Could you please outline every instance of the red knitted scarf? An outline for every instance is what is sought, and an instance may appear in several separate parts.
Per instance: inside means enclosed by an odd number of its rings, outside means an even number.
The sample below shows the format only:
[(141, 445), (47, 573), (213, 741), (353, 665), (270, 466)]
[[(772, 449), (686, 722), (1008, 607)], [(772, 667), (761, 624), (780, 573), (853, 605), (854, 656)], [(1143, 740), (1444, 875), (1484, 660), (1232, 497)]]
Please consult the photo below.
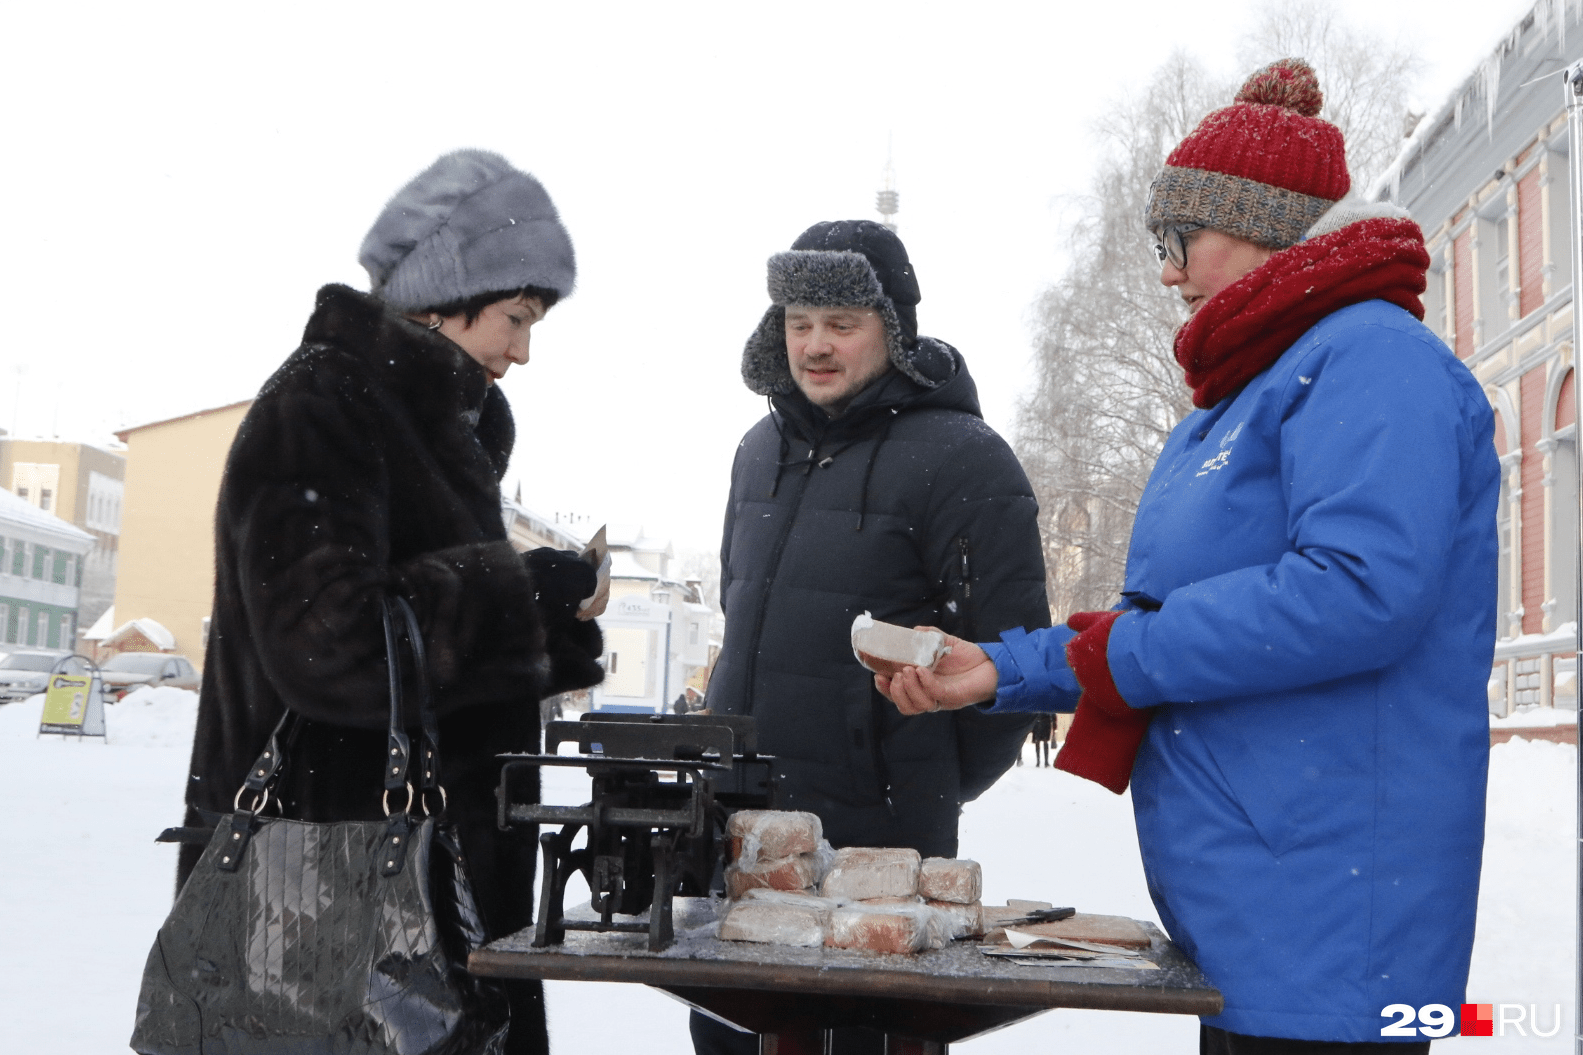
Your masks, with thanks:
[(1426, 271), (1430, 263), (1420, 228), (1411, 220), (1373, 217), (1274, 253), (1265, 263), (1215, 295), (1176, 332), (1174, 357), (1184, 367), (1195, 407), (1209, 408), (1236, 391), (1271, 364), (1317, 322), (1338, 309), (1370, 299), (1383, 299), (1423, 318), (1424, 310), (1419, 298), (1426, 288)]

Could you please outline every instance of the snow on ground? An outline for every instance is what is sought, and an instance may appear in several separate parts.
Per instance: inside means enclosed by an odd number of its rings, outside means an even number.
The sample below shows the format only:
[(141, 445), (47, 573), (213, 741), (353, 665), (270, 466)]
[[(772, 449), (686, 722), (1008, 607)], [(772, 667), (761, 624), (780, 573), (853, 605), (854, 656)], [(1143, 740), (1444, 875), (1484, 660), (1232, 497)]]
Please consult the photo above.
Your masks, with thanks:
[(1515, 710), (1512, 714), (1502, 718), (1492, 717), (1490, 722), (1492, 729), (1534, 728), (1576, 725), (1578, 714), (1576, 710), (1554, 707), (1528, 706)]
[[(178, 822), (196, 698), (192, 692), (163, 688), (139, 690), (108, 710), (109, 743), (35, 736), (43, 697), (0, 708), (0, 845), (6, 849), (0, 875), (0, 1024), (4, 1051), (89, 1055), (125, 1050), (145, 954), (170, 902), (176, 848), (151, 842), (161, 828)], [(1478, 935), (1468, 998), (1479, 1003), (1538, 1004), (1540, 1025), (1551, 1028), (1555, 1004), (1562, 1004), (1565, 1024), (1552, 1038), (1517, 1037), (1437, 1041), (1436, 1050), (1541, 1053), (1570, 1051), (1575, 919), (1575, 746), (1516, 738), (1492, 749), (1490, 814)], [(1018, 767), (963, 815), (961, 853), (984, 864), (986, 900), (1026, 897), (1155, 920), (1143, 883), (1128, 800), (1052, 769)], [(635, 986), (550, 982), (548, 997), (554, 1050), (576, 1054), (631, 1049), (635, 1029), (642, 1028), (642, 1049), (654, 1055), (690, 1054), (684, 1006), (653, 990)], [(1196, 1019), (1171, 1016), (1061, 1010), (958, 1046), (969, 1055), (1023, 1055), (1027, 1052), (1186, 1053), (1196, 1050)], [(577, 802), (587, 782), (578, 770), (558, 770), (547, 788), (546, 801)]]

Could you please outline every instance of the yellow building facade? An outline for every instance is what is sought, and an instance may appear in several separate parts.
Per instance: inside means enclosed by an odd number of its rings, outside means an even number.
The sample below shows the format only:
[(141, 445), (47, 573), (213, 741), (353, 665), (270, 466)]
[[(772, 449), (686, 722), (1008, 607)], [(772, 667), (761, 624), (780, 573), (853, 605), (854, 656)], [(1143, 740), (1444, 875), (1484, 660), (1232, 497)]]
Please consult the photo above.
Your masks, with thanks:
[(121, 552), (115, 599), (115, 619), (118, 625), (141, 617), (156, 620), (175, 637), (175, 650), (201, 667), (214, 586), (214, 514), (227, 455), (237, 430), (251, 404), (250, 400), (120, 431), (117, 436), (127, 446), (125, 490), (120, 537)]

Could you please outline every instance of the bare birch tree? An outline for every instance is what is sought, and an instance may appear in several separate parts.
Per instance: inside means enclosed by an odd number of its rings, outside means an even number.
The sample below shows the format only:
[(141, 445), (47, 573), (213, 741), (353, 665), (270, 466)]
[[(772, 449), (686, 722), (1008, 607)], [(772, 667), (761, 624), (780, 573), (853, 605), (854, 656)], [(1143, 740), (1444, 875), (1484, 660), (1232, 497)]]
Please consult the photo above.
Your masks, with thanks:
[[(1172, 353), (1173, 334), (1187, 316), (1178, 295), (1162, 286), (1143, 221), (1149, 187), (1169, 152), (1209, 111), (1230, 101), (1236, 85), (1218, 82), (1190, 57), (1179, 52), (1156, 71), (1140, 92), (1117, 103), (1096, 127), (1100, 159), (1091, 193), (1079, 201), (1080, 217), (1069, 230), (1073, 264), (1037, 303), (1034, 378), (1019, 406), (1016, 448), (1039, 497), (1050, 603), (1058, 619), (1075, 610), (1106, 608), (1115, 603), (1122, 584), (1133, 515), (1150, 471), (1170, 430), (1191, 410), (1190, 395)], [(1245, 42), (1249, 70), (1276, 58), (1298, 54), (1314, 63), (1327, 98), (1325, 116), (1339, 125), (1362, 164), (1353, 167), (1355, 181), (1388, 165), (1402, 134), (1402, 120), (1417, 58), (1346, 28), (1323, 0), (1268, 5)]]

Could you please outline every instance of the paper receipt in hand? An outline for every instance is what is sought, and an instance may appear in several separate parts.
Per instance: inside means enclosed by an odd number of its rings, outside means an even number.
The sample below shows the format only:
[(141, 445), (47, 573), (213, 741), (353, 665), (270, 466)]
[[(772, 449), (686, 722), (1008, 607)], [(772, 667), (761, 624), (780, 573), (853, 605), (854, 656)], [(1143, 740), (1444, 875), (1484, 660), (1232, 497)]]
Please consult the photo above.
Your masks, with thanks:
[(586, 547), (580, 552), (579, 557), (597, 570), (596, 592), (580, 602), (578, 608), (580, 612), (588, 609), (600, 595), (608, 591), (612, 562), (606, 535), (606, 526), (601, 526)]
[(934, 629), (915, 630), (873, 619), (867, 611), (855, 618), (851, 628), (851, 643), (855, 656), (864, 667), (878, 674), (892, 676), (907, 666), (933, 667), (950, 649), (945, 643), (945, 634)]

